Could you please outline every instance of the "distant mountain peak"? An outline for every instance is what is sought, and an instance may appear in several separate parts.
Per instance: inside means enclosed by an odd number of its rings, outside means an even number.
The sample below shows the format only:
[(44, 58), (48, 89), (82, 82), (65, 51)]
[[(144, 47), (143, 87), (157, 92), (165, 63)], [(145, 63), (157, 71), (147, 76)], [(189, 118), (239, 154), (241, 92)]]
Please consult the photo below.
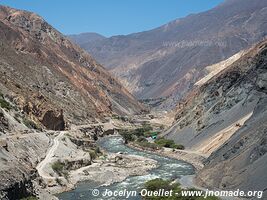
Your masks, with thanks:
[[(205, 67), (222, 61), (232, 56), (238, 52), (263, 39), (267, 34), (267, 25), (266, 21), (267, 15), (267, 1), (259, 0), (229, 0), (210, 10), (178, 19), (157, 28), (148, 31), (122, 36), (116, 36), (92, 42), (82, 43), (79, 45), (85, 49), (95, 57), (105, 66), (109, 69), (124, 82), (128, 89), (139, 98), (143, 99), (160, 98), (166, 98), (169, 99), (162, 104), (164, 109), (173, 107), (170, 106), (174, 103), (199, 80), (205, 76)], [(191, 78), (187, 78), (189, 73)]]

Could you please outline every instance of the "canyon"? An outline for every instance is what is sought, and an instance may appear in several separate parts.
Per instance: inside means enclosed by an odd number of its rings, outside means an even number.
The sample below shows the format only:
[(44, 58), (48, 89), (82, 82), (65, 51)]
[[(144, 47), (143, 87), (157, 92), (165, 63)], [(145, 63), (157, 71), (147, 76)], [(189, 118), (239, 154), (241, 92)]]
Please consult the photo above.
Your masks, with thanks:
[(227, 0), (214, 8), (205, 12), (194, 14), (181, 18), (175, 20), (160, 27), (151, 30), (125, 35), (121, 35), (87, 41), (86, 39), (77, 40), (79, 34), (75, 38), (71, 37), (74, 41), (91, 54), (123, 83), (129, 91), (133, 93), (138, 99), (149, 101), (161, 110), (172, 110), (180, 99), (189, 91), (194, 88), (194, 84), (200, 79), (208, 73), (206, 67), (223, 61), (237, 53), (266, 38), (266, 22), (267, 2), (260, 0)]
[[(85, 199), (81, 192), (87, 185), (78, 185), (82, 181), (97, 182), (98, 186), (115, 188), (125, 184), (137, 186), (153, 177), (160, 177), (181, 180), (188, 175), (196, 174), (190, 186), (194, 187), (223, 190), (252, 190), (263, 191), (263, 199), (267, 198), (267, 157), (267, 124), (267, 49), (266, 30), (267, 2), (262, 0), (226, 0), (225, 2), (208, 11), (178, 19), (153, 30), (122, 36), (105, 37), (95, 33), (89, 33), (65, 36), (55, 29), (37, 14), (0, 5), (0, 175), (0, 199), (6, 200), (21, 199), (30, 197), (44, 199), (72, 198), (73, 194)], [(141, 131), (144, 136), (147, 127), (151, 128), (150, 133), (159, 138), (169, 139), (184, 148), (179, 149), (167, 147), (151, 149), (140, 146), (141, 143), (127, 143), (121, 139), (123, 131)], [(137, 139), (145, 140), (147, 145), (154, 145), (157, 141), (151, 136)], [(74, 192), (66, 192), (74, 188)]]

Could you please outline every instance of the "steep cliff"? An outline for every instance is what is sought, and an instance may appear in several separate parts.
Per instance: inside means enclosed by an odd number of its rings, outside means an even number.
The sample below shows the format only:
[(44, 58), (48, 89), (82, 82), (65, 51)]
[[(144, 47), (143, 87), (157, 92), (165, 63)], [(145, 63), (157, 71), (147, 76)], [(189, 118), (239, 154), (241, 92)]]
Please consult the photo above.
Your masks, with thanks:
[(220, 72), (201, 86), (190, 93), (178, 106), (176, 120), (171, 128), (165, 133), (165, 137), (174, 139), (178, 143), (184, 144), (186, 148), (203, 154), (208, 157), (203, 168), (198, 175), (197, 179), (200, 184), (210, 188), (232, 189), (251, 190), (262, 190), (266, 192), (267, 184), (267, 178), (266, 171), (267, 169), (266, 160), (267, 145), (266, 147), (267, 131), (266, 121), (267, 117), (267, 40), (253, 47), (230, 66)]

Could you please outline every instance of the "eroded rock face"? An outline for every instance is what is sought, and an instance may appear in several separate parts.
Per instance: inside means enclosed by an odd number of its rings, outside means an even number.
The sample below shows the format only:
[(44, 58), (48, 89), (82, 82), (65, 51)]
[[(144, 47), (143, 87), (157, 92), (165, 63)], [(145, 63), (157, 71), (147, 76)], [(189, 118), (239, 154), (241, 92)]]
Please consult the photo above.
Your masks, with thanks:
[(53, 130), (64, 130), (65, 128), (65, 124), (63, 115), (63, 111), (62, 110), (58, 116), (54, 111), (47, 111), (44, 115), (42, 120), (41, 121), (42, 124), (47, 128)]
[[(114, 78), (88, 54), (80, 48), (72, 43), (65, 37), (46, 22), (39, 16), (35, 14), (6, 7), (0, 6), (0, 13), (0, 91), (5, 91), (5, 95), (11, 96), (18, 108), (27, 113), (32, 120), (43, 125), (48, 128), (60, 130), (64, 128), (63, 121), (77, 124), (92, 121), (96, 118), (102, 118), (113, 113), (124, 114), (131, 114), (141, 112), (142, 106), (122, 87), (118, 81)], [(64, 111), (64, 119), (60, 113), (60, 109)], [(50, 118), (56, 122), (51, 125)]]
[(0, 196), (1, 200), (5, 200), (20, 199), (30, 196), (33, 194), (34, 194), (33, 184), (32, 184), (31, 180), (25, 180), (27, 179), (23, 180), (22, 180), (13, 184), (8, 188), (4, 190), (0, 191)]
[(166, 137), (174, 139), (178, 143), (182, 143), (189, 149), (198, 151), (208, 156), (204, 167), (199, 173), (196, 180), (205, 187), (227, 189), (256, 190), (263, 191), (267, 186), (267, 170), (266, 147), (267, 127), (266, 123), (267, 117), (267, 93), (265, 88), (267, 68), (267, 40), (253, 47), (249, 51), (233, 64), (200, 87), (188, 95), (187, 99), (178, 106), (178, 110), (175, 121), (171, 129), (167, 132)]

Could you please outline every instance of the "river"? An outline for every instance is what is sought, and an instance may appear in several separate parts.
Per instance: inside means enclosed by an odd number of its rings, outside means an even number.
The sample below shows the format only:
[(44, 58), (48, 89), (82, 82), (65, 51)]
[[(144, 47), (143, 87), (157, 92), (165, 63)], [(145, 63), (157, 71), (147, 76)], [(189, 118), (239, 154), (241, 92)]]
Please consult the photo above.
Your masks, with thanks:
[[(181, 161), (161, 156), (154, 154), (143, 152), (138, 150), (132, 149), (124, 145), (123, 141), (121, 137), (108, 137), (101, 139), (98, 143), (102, 148), (109, 152), (115, 153), (119, 152), (123, 152), (132, 155), (137, 155), (147, 157), (158, 161), (159, 167), (152, 170), (150, 172), (148, 175), (136, 176), (129, 177), (126, 179), (124, 181), (107, 186), (100, 186), (96, 183), (89, 181), (79, 183), (75, 189), (71, 191), (60, 194), (58, 197), (61, 200), (100, 200), (105, 199), (124, 200), (126, 197), (106, 197), (100, 196), (96, 197), (92, 195), (92, 190), (96, 188), (100, 191), (100, 195), (107, 189), (113, 191), (121, 191), (125, 189), (128, 191), (140, 191), (146, 181), (157, 178), (170, 179), (176, 179), (182, 176), (186, 175), (190, 175), (194, 174), (194, 168), (191, 164)], [(138, 195), (136, 196), (131, 196), (128, 200), (139, 200), (142, 198)]]

